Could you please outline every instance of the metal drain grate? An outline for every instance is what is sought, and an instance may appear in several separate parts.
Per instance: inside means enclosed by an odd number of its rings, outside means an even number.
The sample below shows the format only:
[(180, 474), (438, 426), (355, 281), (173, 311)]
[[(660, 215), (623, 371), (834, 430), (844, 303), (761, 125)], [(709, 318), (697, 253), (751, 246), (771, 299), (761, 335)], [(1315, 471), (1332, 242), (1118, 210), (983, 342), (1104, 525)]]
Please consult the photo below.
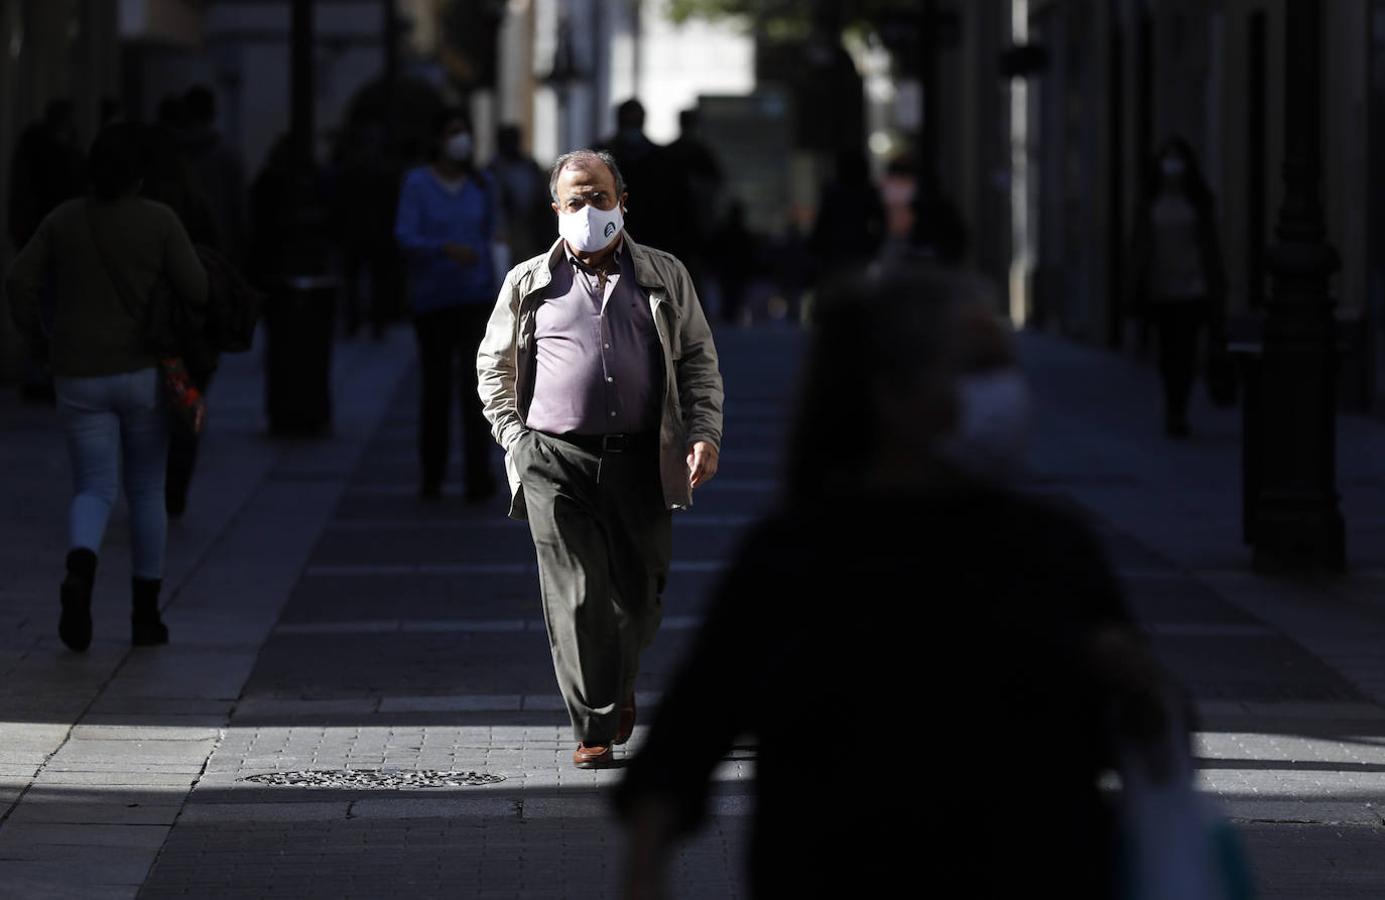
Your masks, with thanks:
[(240, 781), (280, 786), (305, 787), (385, 789), (480, 786), (500, 783), (506, 779), (503, 775), (469, 772), (426, 770), (396, 771), (364, 770), (330, 770), (326, 771), (298, 771), (265, 773), (243, 777)]

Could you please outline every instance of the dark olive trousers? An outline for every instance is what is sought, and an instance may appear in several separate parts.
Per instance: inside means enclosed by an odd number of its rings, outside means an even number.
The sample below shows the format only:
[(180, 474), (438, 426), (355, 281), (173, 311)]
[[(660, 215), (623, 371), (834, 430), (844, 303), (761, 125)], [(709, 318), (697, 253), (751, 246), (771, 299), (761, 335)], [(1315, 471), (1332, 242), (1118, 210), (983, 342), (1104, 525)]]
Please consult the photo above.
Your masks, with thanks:
[(537, 557), (543, 607), (557, 679), (578, 741), (590, 744), (609, 743), (616, 734), (620, 701), (634, 690), (641, 653), (653, 639), (661, 618), (661, 596), (671, 558), (671, 514), (663, 501), (656, 437), (616, 451), (582, 445), (530, 430), (514, 448)]

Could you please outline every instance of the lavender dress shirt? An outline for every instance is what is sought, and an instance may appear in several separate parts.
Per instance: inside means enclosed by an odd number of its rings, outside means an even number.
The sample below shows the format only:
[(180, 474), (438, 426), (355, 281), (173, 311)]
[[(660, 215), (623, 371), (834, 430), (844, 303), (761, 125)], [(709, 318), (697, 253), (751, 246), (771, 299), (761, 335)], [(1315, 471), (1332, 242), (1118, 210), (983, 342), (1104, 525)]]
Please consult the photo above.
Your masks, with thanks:
[(553, 435), (572, 434), (590, 435), (647, 432), (659, 427), (659, 399), (664, 388), (660, 347), (646, 290), (636, 283), (628, 250), (623, 244), (615, 253), (605, 277), (578, 262), (565, 247), (565, 259), (556, 267), (535, 311), (535, 381), (526, 421), (527, 427)]

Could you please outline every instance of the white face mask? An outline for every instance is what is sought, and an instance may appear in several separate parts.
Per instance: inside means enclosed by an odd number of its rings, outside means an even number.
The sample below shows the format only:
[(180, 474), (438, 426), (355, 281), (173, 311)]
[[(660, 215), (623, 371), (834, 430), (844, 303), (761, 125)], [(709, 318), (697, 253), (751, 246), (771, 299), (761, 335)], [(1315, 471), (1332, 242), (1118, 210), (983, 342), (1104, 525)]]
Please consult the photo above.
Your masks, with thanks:
[(1022, 372), (1015, 367), (977, 374), (965, 375), (958, 379), (959, 418), (956, 431), (939, 441), (939, 451), (943, 457), (971, 474), (991, 481), (1006, 481), (1017, 475), (1024, 459), (1032, 418), (1029, 390)]
[(445, 152), (448, 158), (455, 162), (467, 162), (472, 156), (472, 138), (469, 132), (460, 132), (447, 139), (445, 146)]
[(619, 203), (610, 210), (601, 210), (587, 204), (573, 213), (558, 213), (558, 230), (560, 235), (575, 252), (597, 252), (610, 245), (618, 236), (623, 228), (623, 216)]

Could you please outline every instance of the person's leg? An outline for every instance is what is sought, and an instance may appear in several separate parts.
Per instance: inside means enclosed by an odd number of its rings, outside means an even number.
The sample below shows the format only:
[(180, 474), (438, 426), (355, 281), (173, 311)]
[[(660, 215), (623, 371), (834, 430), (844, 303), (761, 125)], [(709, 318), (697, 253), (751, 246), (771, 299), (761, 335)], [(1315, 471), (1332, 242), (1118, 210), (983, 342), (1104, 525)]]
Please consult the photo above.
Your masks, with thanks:
[(448, 310), (416, 314), (414, 321), (420, 357), (421, 383), (419, 437), (421, 473), (421, 493), (426, 497), (438, 497), (446, 473), (452, 369), (452, 345), (448, 333)]
[(69, 549), (66, 559), (66, 575), (60, 587), (61, 615), (58, 634), (69, 648), (82, 653), (89, 647), (92, 636), (90, 609), (97, 557), (118, 489), (118, 444), (119, 422), (110, 399), (110, 380), (105, 378), (59, 378), (54, 381), (58, 408), (65, 435), (74, 480), (74, 495), (69, 508)]
[(488, 499), (496, 493), (497, 484), (491, 468), (491, 457), (493, 442), (478, 391), (476, 357), (489, 320), (490, 307), (483, 304), (470, 304), (459, 309), (460, 396), (467, 499), (475, 501)]
[(160, 618), (159, 597), (164, 571), (167, 531), (166, 484), (171, 426), (160, 388), (160, 374), (156, 368), (123, 376), (124, 389), (120, 398), (120, 411), (125, 493), (130, 510), (132, 541), (132, 643), (138, 646), (163, 644), (168, 642), (168, 630)]
[(163, 577), (167, 530), (167, 515), (165, 507), (165, 476), (170, 436), (168, 414), (161, 395), (158, 369), (147, 369), (120, 377), (123, 383), (118, 405), (123, 461), (125, 494), (130, 508), (132, 540), (132, 574), (138, 578), (157, 580)]
[(63, 427), (73, 475), (74, 495), (69, 508), (69, 548), (86, 549), (98, 555), (113, 504), (118, 494), (119, 419), (111, 401), (111, 382), (109, 378), (60, 378), (56, 380), (59, 415)]
[(602, 479), (602, 498), (608, 507), (607, 518), (613, 524), (608, 533), (621, 655), (621, 695), (623, 700), (633, 696), (642, 652), (653, 641), (662, 618), (662, 595), (671, 559), (671, 513), (664, 502), (658, 463), (658, 447), (652, 446), (632, 453), (610, 454), (603, 458)]
[(621, 677), (617, 615), (611, 596), (606, 530), (595, 495), (597, 456), (559, 440), (531, 432), (517, 458), (538, 564), (543, 608), (557, 680), (569, 712), (576, 739), (585, 745), (608, 745), (616, 734)]

